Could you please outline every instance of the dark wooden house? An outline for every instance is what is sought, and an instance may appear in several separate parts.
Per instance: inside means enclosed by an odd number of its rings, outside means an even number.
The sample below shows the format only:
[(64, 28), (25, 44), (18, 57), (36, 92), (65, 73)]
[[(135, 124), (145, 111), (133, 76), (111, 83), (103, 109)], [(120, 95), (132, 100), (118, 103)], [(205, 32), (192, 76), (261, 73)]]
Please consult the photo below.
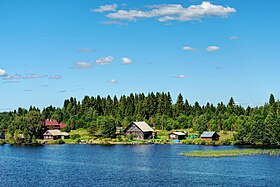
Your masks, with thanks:
[(207, 131), (203, 132), (201, 135), (201, 139), (203, 140), (210, 141), (215, 141), (219, 140), (219, 136), (220, 137), (216, 132), (205, 132)]
[(173, 132), (169, 134), (168, 135), (168, 139), (171, 140), (181, 140), (186, 139), (187, 134), (182, 132)]
[(0, 139), (5, 139), (5, 130), (2, 130), (0, 133)]
[(145, 122), (132, 122), (124, 131), (125, 136), (126, 138), (130, 138), (132, 136), (134, 139), (141, 140), (153, 138), (155, 137), (155, 131)]
[(44, 140), (46, 141), (50, 140), (63, 139), (67, 139), (69, 138), (69, 134), (64, 132), (62, 132), (59, 130), (48, 130), (42, 135), (44, 136)]

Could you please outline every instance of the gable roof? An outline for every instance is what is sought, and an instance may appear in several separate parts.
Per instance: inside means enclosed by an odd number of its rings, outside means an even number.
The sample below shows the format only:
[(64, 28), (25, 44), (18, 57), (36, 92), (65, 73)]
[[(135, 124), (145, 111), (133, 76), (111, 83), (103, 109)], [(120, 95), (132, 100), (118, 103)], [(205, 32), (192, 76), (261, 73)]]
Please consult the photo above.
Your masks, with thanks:
[(59, 124), (59, 128), (62, 129), (66, 127), (68, 125), (64, 124)]
[(212, 132), (206, 131), (201, 134), (201, 138), (212, 138), (214, 134), (217, 134), (219, 136), (216, 132)]
[(45, 122), (43, 122), (45, 126), (55, 126), (60, 128), (61, 129), (66, 127), (67, 125), (66, 124), (58, 123), (58, 121), (57, 120), (47, 119), (45, 120), (43, 121)]
[(172, 134), (181, 135), (185, 136), (186, 134), (187, 133), (179, 132), (173, 132), (169, 134)]
[(55, 125), (59, 125), (58, 121), (57, 120), (47, 119), (45, 120), (44, 121), (44, 125), (49, 126)]
[(61, 136), (61, 135), (64, 136), (69, 136), (69, 134), (65, 132), (61, 132), (60, 130), (48, 130), (43, 134), (46, 135)]
[(133, 124), (137, 126), (142, 132), (154, 132), (154, 131), (146, 122), (142, 121), (143, 122), (132, 122), (124, 131), (124, 132)]

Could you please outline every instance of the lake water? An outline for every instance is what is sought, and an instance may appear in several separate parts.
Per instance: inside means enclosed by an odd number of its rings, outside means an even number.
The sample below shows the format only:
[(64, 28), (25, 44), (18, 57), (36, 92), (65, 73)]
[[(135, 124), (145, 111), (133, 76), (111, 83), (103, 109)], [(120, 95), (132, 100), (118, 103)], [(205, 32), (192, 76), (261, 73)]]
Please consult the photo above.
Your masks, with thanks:
[(280, 157), (262, 155), (219, 158), (193, 158), (181, 156), (178, 154), (183, 151), (211, 149), (230, 149), (234, 147), (230, 146), (219, 146), (215, 147), (211, 146), (185, 145), (117, 145), (112, 146), (92, 145), (51, 145), (36, 147), (16, 147), (8, 145), (0, 145), (0, 186), (4, 186), (8, 187), (13, 186), (74, 186), (280, 186)]

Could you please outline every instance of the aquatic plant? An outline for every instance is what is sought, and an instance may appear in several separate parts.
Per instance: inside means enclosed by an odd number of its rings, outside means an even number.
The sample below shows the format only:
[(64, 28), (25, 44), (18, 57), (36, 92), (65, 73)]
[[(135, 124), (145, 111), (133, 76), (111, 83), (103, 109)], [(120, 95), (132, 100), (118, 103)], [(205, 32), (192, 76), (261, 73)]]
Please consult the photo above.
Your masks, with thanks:
[(233, 149), (229, 150), (209, 150), (197, 151), (183, 152), (179, 154), (183, 156), (198, 157), (227, 157), (234, 156), (253, 155), (264, 155), (275, 156), (279, 156), (280, 154), (280, 149)]

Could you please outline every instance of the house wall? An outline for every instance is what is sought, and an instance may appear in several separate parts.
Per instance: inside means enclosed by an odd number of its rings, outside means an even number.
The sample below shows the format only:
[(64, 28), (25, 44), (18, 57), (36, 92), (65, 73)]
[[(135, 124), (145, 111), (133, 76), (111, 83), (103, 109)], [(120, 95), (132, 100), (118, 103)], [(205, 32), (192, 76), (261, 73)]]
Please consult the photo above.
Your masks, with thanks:
[(135, 125), (133, 124), (131, 125), (126, 129), (125, 134), (126, 138), (129, 138), (132, 133), (134, 139), (142, 140), (145, 139), (145, 138), (147, 135), (145, 137), (144, 133)]
[(53, 140), (53, 136), (51, 135), (44, 135), (44, 140)]
[(214, 137), (206, 138), (201, 138), (202, 140), (209, 141), (215, 141), (219, 140), (219, 137), (217, 136), (212, 136)]
[(168, 137), (168, 139), (173, 140), (178, 140), (178, 135), (174, 134), (169, 134)]

